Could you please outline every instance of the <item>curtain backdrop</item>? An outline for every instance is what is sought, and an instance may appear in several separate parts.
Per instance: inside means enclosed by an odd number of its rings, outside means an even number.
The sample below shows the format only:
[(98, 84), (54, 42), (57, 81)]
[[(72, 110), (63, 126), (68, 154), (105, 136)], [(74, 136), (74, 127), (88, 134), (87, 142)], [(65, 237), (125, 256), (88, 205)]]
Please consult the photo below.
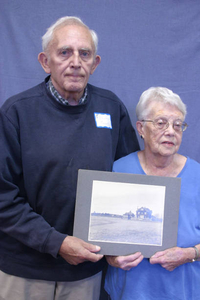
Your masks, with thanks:
[(37, 60), (38, 54), (41, 50), (41, 37), (49, 26), (60, 17), (67, 15), (74, 15), (79, 17), (90, 27), (96, 31), (99, 37), (99, 48), (98, 53), (102, 58), (101, 63), (90, 79), (90, 83), (111, 90), (117, 94), (125, 104), (128, 109), (134, 127), (136, 122), (135, 109), (139, 97), (143, 91), (151, 86), (164, 86), (179, 94), (187, 106), (188, 112), (186, 119), (189, 126), (183, 136), (183, 141), (179, 152), (200, 162), (200, 105), (199, 101), (200, 95), (200, 0), (194, 0), (75, 0), (34, 0), (30, 1), (20, 0), (0, 0), (0, 105), (9, 97), (42, 82), (46, 75)]

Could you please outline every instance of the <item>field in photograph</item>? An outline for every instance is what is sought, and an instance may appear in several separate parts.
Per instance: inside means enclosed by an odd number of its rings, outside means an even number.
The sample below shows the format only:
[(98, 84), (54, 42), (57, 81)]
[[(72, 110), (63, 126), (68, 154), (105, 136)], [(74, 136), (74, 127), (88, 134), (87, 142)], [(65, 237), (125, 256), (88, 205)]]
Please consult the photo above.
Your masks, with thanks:
[(142, 220), (142, 221), (135, 219), (128, 220), (128, 219), (117, 218), (113, 217), (97, 216), (91, 216), (89, 232), (89, 240), (94, 241), (106, 241), (113, 242), (130, 243), (150, 245), (162, 245), (162, 222), (155, 222), (148, 220)]

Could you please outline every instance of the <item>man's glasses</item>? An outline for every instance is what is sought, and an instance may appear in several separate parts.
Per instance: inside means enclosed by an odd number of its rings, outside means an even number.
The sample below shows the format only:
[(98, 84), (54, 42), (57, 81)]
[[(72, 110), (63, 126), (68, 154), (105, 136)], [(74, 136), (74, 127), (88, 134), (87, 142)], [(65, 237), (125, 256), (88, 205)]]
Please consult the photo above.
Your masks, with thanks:
[[(142, 120), (142, 122), (152, 122), (155, 128), (161, 130), (165, 129), (164, 130), (168, 128), (170, 123), (169, 122), (167, 119), (161, 118), (157, 118), (159, 119), (151, 120)], [(183, 122), (179, 120), (175, 120), (172, 125), (174, 130), (178, 132), (182, 132), (186, 130), (188, 126), (187, 123)]]

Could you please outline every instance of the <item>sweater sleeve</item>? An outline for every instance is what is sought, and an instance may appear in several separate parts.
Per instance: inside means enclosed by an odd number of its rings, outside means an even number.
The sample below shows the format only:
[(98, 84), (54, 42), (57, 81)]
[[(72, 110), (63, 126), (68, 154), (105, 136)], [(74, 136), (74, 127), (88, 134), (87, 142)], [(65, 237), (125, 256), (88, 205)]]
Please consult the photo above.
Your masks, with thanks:
[(135, 130), (132, 125), (131, 122), (128, 112), (126, 108), (123, 103), (121, 103), (121, 107), (120, 124), (119, 136), (116, 153), (115, 157), (115, 161), (116, 160), (127, 155), (132, 152), (134, 152), (140, 150), (140, 148), (136, 134)]
[(59, 249), (66, 235), (58, 232), (46, 222), (42, 216), (36, 213), (30, 205), (27, 199), (23, 176), (23, 163), (21, 158), (20, 135), (20, 131), (5, 114), (1, 109), (0, 116), (0, 195), (0, 230), (16, 239), (26, 245), (42, 253), (48, 253), (55, 257), (57, 257)]

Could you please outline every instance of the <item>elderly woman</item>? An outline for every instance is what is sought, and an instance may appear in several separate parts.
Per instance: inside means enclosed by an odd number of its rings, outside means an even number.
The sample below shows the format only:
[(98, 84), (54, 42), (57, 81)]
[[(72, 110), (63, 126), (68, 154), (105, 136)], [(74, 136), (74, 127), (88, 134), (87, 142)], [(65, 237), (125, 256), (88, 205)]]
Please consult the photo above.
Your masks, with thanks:
[(119, 172), (174, 177), (181, 177), (181, 190), (179, 216), (177, 247), (155, 253), (150, 259), (143, 258), (142, 253), (137, 252), (131, 255), (114, 257), (109, 255), (107, 258), (109, 265), (106, 277), (105, 287), (112, 300), (127, 300), (131, 299), (140, 300), (200, 300), (200, 264), (199, 260), (200, 245), (200, 164), (189, 158), (177, 153), (181, 143), (183, 133), (188, 125), (184, 122), (186, 114), (186, 107), (178, 95), (166, 88), (157, 87), (149, 89), (142, 94), (138, 103), (136, 110), (138, 120), (136, 124), (139, 135), (144, 139), (144, 150), (133, 153), (116, 161), (112, 171)]

